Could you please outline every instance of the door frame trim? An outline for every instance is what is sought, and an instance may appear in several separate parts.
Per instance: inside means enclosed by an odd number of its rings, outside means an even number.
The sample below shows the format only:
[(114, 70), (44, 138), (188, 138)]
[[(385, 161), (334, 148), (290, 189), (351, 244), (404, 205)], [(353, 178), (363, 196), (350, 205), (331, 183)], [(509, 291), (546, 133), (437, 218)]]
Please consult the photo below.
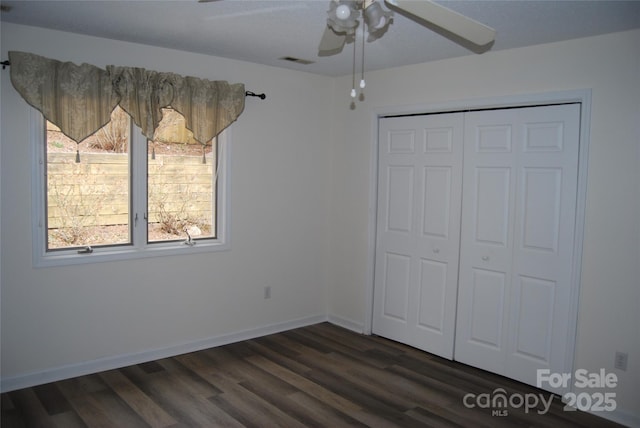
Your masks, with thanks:
[(386, 116), (412, 115), (499, 108), (528, 107), (568, 103), (581, 103), (580, 118), (576, 210), (571, 288), (570, 292), (569, 323), (567, 342), (568, 349), (565, 366), (573, 369), (577, 329), (579, 302), (579, 292), (581, 279), (587, 186), (588, 153), (590, 137), (591, 105), (591, 89), (573, 90), (502, 96), (412, 105), (388, 106), (377, 107), (372, 110), (371, 125), (369, 195), (368, 218), (368, 245), (366, 283), (366, 309), (363, 332), (368, 335), (372, 334), (374, 307), (375, 264), (378, 181), (379, 119)]

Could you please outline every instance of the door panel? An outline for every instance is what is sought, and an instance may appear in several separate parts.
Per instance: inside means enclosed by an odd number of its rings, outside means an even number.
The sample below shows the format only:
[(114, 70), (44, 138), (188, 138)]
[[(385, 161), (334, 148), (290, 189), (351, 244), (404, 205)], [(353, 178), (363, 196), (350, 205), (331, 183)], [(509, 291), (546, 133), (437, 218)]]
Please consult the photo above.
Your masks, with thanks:
[[(517, 164), (521, 191), (516, 209), (513, 259), (514, 281), (514, 302), (510, 308), (510, 323), (505, 371), (507, 376), (535, 385), (536, 379), (536, 369), (549, 369), (555, 373), (571, 372), (572, 350), (567, 348), (566, 344), (570, 334), (569, 308), (572, 296), (572, 274), (577, 194), (580, 106), (576, 104), (523, 110), (520, 122), (523, 137)], [(543, 353), (545, 342), (549, 344), (548, 356)], [(559, 389), (552, 392), (562, 393), (567, 391)]]
[(472, 295), (471, 294), (470, 335), (469, 340), (472, 342), (494, 350), (499, 351), (502, 347), (502, 333), (504, 308), (505, 276), (503, 272), (497, 272), (478, 268), (474, 268), (473, 272)]
[(384, 290), (383, 315), (397, 320), (406, 323), (408, 318), (408, 306), (410, 283), (410, 264), (411, 260), (409, 256), (399, 254), (385, 253), (386, 264), (385, 262)]
[[(378, 199), (378, 217), (374, 295), (373, 332), (447, 358), (452, 358), (453, 352), (459, 244), (459, 222), (461, 198), (463, 115), (459, 113), (415, 117), (385, 118), (380, 120)], [(397, 258), (402, 255), (402, 264)]]
[(388, 199), (386, 203), (387, 211), (387, 231), (405, 233), (410, 233), (412, 229), (413, 205), (413, 195), (414, 169), (410, 166), (389, 166), (387, 174), (387, 195)]
[(510, 228), (513, 222), (514, 208), (514, 123), (515, 111), (505, 110), (498, 115), (491, 111), (482, 112), (478, 115), (465, 116), (464, 168), (463, 175), (463, 206), (461, 222), (461, 256), (460, 263), (455, 352), (455, 360), (498, 373), (504, 368), (504, 352), (506, 343), (507, 309), (510, 300), (513, 237)]
[(444, 334), (444, 328), (445, 308), (447, 285), (447, 263), (433, 260), (421, 259), (419, 296), (420, 306), (418, 312), (418, 327), (428, 329), (437, 334)]
[(451, 173), (451, 167), (435, 167), (432, 166), (424, 168), (423, 174), (424, 180), (423, 186), (424, 190), (423, 206), (422, 233), (435, 238), (447, 239), (449, 234), (450, 222), (451, 192), (447, 189), (451, 189), (452, 180)]
[(558, 245), (560, 220), (562, 172), (562, 168), (524, 168), (521, 190), (522, 204), (522, 217), (521, 240), (523, 249), (556, 253)]
[(521, 357), (535, 360), (542, 364), (549, 364), (551, 352), (551, 341), (553, 322), (553, 308), (555, 299), (556, 283), (545, 279), (520, 276), (515, 283), (514, 296), (514, 302), (518, 309), (517, 314), (514, 347), (515, 354)]
[[(464, 187), (455, 359), (535, 386), (537, 369), (547, 368), (554, 372), (570, 372), (570, 361), (566, 341), (570, 333), (567, 307), (571, 295), (579, 136), (579, 104), (494, 111), (471, 112), (465, 116)], [(479, 272), (488, 272), (504, 278), (503, 294), (497, 293), (500, 287), (483, 278), (479, 287)]]
[(512, 144), (511, 139), (512, 129), (511, 124), (507, 123), (506, 124), (496, 123), (497, 124), (485, 125), (478, 125), (475, 130), (475, 153), (511, 153), (511, 148)]
[(474, 195), (474, 209), (473, 226), (475, 233), (475, 239), (477, 244), (502, 246), (507, 247), (508, 227), (508, 220), (510, 209), (510, 168), (481, 167), (475, 169), (475, 179), (476, 187)]

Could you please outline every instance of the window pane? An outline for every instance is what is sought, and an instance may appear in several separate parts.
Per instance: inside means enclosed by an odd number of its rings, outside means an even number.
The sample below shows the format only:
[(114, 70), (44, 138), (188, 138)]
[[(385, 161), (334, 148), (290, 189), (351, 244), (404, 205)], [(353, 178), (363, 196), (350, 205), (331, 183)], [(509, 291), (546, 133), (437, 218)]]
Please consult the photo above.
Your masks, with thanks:
[(184, 117), (173, 109), (163, 109), (163, 118), (154, 135), (154, 141), (148, 141), (148, 242), (163, 242), (177, 240), (211, 238), (216, 238), (216, 196), (215, 173), (217, 166), (217, 146), (215, 138), (204, 146), (195, 140), (192, 133), (185, 127)]
[(129, 153), (131, 129), (131, 118), (118, 107), (112, 114), (110, 122), (94, 134), (78, 144), (61, 133), (56, 126), (47, 121), (46, 130), (47, 246), (47, 250), (130, 243), (130, 158)]

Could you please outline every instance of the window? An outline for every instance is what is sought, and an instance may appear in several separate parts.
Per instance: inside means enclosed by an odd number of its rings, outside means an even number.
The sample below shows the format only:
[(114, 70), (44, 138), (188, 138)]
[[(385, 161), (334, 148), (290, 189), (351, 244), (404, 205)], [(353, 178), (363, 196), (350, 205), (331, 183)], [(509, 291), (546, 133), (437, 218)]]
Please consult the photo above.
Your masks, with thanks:
[(217, 146), (215, 138), (203, 146), (193, 138), (193, 134), (185, 127), (184, 117), (174, 110), (165, 108), (163, 112), (163, 118), (155, 133), (153, 141), (147, 141), (147, 201), (148, 213), (147, 232), (148, 242), (157, 242), (181, 240), (190, 244), (197, 240), (216, 238), (216, 194)]
[(46, 204), (46, 251), (53, 251), (91, 246), (131, 244), (133, 240), (131, 230), (131, 119), (119, 106), (112, 114), (111, 121), (93, 135), (78, 144), (66, 136), (52, 123), (45, 121), (45, 172)]
[(227, 249), (229, 235), (225, 229), (228, 191), (225, 174), (228, 155), (228, 130), (204, 146), (193, 139), (193, 135), (184, 127), (184, 118), (171, 108), (163, 109), (163, 118), (151, 141), (146, 139), (125, 112), (118, 107), (113, 112), (109, 123), (79, 144), (68, 138), (53, 124), (45, 120), (39, 112), (33, 111), (34, 154), (38, 180), (34, 181), (34, 265), (39, 266), (81, 263), (168, 254), (177, 254)]

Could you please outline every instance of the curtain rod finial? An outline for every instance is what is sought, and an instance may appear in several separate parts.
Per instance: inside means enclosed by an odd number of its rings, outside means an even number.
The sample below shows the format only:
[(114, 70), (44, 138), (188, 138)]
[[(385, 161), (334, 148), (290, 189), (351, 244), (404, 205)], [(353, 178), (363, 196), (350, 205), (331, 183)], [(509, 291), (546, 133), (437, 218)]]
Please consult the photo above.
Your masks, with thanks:
[(262, 93), (263, 94), (257, 94), (251, 91), (246, 91), (245, 94), (245, 96), (257, 97), (263, 100), (266, 99), (266, 94)]

